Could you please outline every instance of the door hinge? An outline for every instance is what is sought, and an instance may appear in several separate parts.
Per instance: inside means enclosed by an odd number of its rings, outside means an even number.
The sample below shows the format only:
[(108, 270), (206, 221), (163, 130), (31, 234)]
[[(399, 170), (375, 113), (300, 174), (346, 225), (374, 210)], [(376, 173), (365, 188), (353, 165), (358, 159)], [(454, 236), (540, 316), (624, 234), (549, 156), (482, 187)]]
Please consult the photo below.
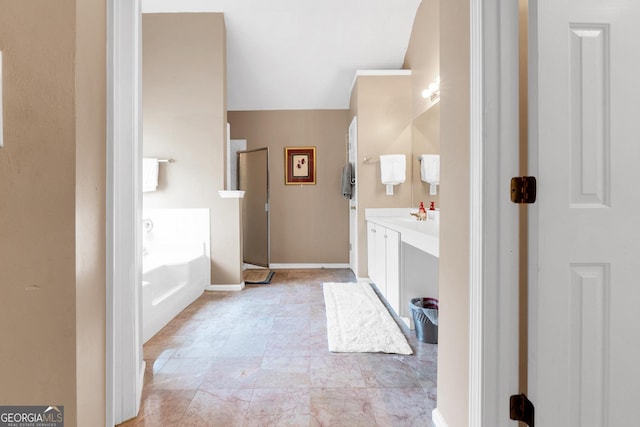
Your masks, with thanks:
[(511, 200), (513, 203), (524, 204), (534, 203), (536, 199), (536, 178), (531, 176), (525, 176), (521, 177), (513, 177), (511, 180)]
[(530, 427), (534, 427), (534, 407), (531, 401), (523, 394), (518, 395), (514, 395), (510, 396), (510, 420), (522, 421)]

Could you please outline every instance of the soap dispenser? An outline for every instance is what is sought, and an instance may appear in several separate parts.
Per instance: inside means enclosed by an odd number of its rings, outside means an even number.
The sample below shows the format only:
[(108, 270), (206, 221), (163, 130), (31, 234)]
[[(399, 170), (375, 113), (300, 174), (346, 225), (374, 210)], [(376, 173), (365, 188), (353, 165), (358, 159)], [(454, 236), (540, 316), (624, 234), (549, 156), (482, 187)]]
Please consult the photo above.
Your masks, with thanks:
[(418, 220), (425, 220), (427, 216), (427, 213), (424, 207), (424, 204), (421, 200), (419, 207), (418, 216)]

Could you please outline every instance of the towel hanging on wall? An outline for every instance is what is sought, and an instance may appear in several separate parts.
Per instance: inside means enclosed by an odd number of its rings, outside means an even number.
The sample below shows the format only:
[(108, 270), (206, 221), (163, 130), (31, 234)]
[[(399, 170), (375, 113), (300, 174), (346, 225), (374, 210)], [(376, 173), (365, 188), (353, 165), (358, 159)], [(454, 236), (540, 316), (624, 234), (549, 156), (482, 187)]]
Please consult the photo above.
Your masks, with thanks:
[(142, 191), (147, 192), (156, 191), (158, 184), (158, 163), (159, 163), (157, 158), (143, 158)]
[(436, 154), (423, 154), (419, 157), (421, 164), (421, 177), (422, 181), (430, 183), (430, 194), (433, 195), (437, 194), (436, 186), (439, 185), (440, 175), (440, 156)]
[(353, 194), (353, 186), (355, 182), (353, 171), (353, 163), (348, 163), (343, 167), (342, 176), (342, 181), (341, 185), (342, 191), (342, 196), (347, 199), (351, 199)]
[(382, 184), (386, 185), (386, 195), (393, 195), (393, 186), (404, 183), (406, 178), (406, 156), (403, 154), (394, 154), (390, 155), (380, 155), (381, 180)]

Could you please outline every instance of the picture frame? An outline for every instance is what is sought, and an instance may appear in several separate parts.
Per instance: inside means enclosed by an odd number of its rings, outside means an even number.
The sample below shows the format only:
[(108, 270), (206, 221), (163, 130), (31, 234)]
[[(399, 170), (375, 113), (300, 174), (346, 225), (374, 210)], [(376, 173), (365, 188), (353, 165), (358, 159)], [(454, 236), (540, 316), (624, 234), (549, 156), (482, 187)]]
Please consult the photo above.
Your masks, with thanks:
[(285, 185), (295, 185), (316, 184), (316, 147), (285, 147)]

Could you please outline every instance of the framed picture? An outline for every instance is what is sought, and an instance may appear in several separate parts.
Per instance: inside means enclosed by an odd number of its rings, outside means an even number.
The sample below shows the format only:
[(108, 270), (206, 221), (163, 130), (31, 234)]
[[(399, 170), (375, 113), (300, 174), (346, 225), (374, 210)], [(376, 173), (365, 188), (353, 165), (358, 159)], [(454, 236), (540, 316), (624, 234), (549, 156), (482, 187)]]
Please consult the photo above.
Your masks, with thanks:
[(315, 147), (285, 147), (285, 184), (316, 184), (316, 170)]

